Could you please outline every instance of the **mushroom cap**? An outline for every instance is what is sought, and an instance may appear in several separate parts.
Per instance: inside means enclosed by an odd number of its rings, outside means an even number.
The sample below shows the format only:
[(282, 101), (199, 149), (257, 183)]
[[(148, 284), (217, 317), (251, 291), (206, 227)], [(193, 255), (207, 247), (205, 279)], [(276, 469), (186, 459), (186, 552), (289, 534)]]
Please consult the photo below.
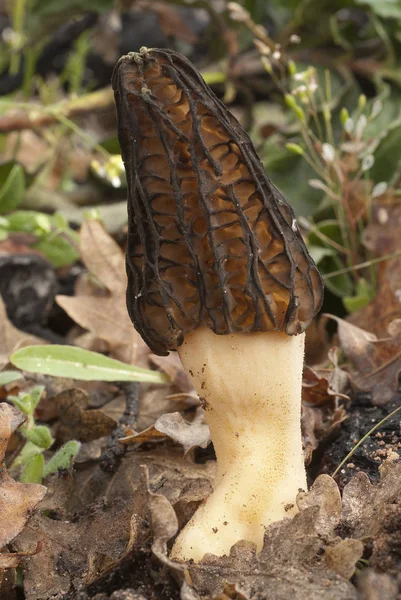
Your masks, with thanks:
[(322, 305), (323, 285), (317, 268), (306, 249), (292, 209), (267, 176), (250, 139), (235, 118), (208, 87), (195, 67), (183, 56), (171, 50), (142, 48), (139, 53), (130, 53), (119, 60), (112, 75), (119, 121), (119, 139), (128, 181), (127, 305), (130, 316), (137, 330), (155, 353), (164, 355), (181, 345), (185, 334), (201, 324), (209, 327), (217, 334), (241, 332), (282, 330), (291, 335), (303, 332)]

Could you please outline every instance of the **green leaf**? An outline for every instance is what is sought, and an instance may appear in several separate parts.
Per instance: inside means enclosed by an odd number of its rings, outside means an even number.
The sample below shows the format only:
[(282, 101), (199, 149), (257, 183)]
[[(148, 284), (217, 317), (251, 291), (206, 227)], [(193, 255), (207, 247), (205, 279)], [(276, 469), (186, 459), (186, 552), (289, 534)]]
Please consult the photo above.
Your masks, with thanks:
[(40, 448), (45, 449), (49, 448), (53, 444), (54, 440), (51, 435), (50, 429), (47, 426), (41, 425), (35, 426), (31, 429), (23, 431), (24, 437), (34, 444)]
[(51, 235), (44, 238), (34, 247), (43, 252), (46, 256), (54, 265), (57, 268), (70, 265), (78, 259), (79, 255), (76, 249), (66, 238), (59, 234), (58, 236)]
[(78, 254), (76, 247), (79, 241), (79, 237), (77, 233), (70, 228), (61, 215), (57, 214), (52, 216), (37, 211), (21, 210), (8, 215), (4, 226), (10, 232), (26, 232), (37, 236), (38, 240), (34, 247), (42, 251), (46, 256), (57, 268), (70, 265), (78, 259)]
[(369, 6), (376, 15), (383, 18), (388, 18), (401, 19), (401, 0), (355, 0), (357, 5)]
[(1, 372), (0, 373), (0, 386), (3, 386), (14, 381), (22, 378), (22, 374), (18, 372), (14, 371), (3, 371)]
[(325, 257), (330, 256), (335, 256), (336, 254), (335, 250), (330, 248), (327, 248), (315, 245), (308, 245), (308, 250), (315, 263), (318, 265)]
[(22, 166), (14, 162), (11, 162), (0, 165), (0, 213), (6, 213), (11, 211), (16, 208), (23, 198), (25, 190), (25, 176)]
[(297, 216), (308, 216), (312, 215), (319, 205), (322, 198), (322, 192), (311, 188), (308, 183), (308, 180), (314, 177), (315, 173), (302, 156), (296, 155), (284, 148), (278, 146), (277, 136), (271, 136), (263, 151), (265, 158), (263, 162), (268, 176), (289, 202), (293, 208)]
[(10, 401), (20, 410), (29, 417), (33, 415), (35, 409), (40, 400), (42, 393), (44, 389), (44, 386), (36, 386), (28, 393), (22, 393), (17, 396), (9, 396), (8, 399)]
[(16, 351), (10, 358), (11, 363), (22, 370), (56, 376), (88, 381), (131, 381), (155, 383), (165, 383), (170, 380), (166, 375), (156, 371), (149, 370), (126, 364), (98, 353), (72, 346), (54, 345), (43, 345), (41, 346), (27, 346)]
[(317, 224), (315, 229), (310, 232), (308, 236), (308, 242), (312, 245), (333, 249), (333, 248), (330, 244), (330, 239), (337, 244), (343, 245), (343, 241), (342, 237), (341, 230), (337, 221), (333, 219), (327, 219), (321, 221)]
[(42, 453), (44, 451), (41, 448), (29, 441), (27, 441), (21, 451), (13, 462), (10, 468), (12, 470), (14, 470), (22, 465), (27, 464), (32, 457)]
[(371, 284), (363, 278), (358, 280), (356, 292), (355, 296), (347, 297), (342, 298), (343, 303), (347, 311), (351, 313), (361, 309), (368, 305), (375, 295), (375, 291)]
[(370, 175), (375, 182), (384, 181), (390, 181), (399, 168), (401, 163), (401, 124), (399, 124), (390, 129), (385, 137), (379, 143), (374, 153), (374, 157), (375, 161), (370, 171)]
[(68, 469), (70, 466), (72, 461), (78, 453), (81, 445), (78, 441), (72, 440), (61, 447), (55, 454), (46, 464), (44, 470), (44, 477), (47, 477), (49, 474), (54, 473), (61, 469)]
[(43, 478), (44, 466), (44, 459), (42, 454), (36, 454), (31, 457), (27, 462), (23, 471), (20, 477), (20, 481), (23, 483), (41, 483)]
[[(325, 281), (325, 287), (331, 291), (335, 295), (342, 298), (353, 294), (354, 290), (354, 285), (351, 276), (347, 273), (343, 273), (326, 280)], [(328, 256), (323, 258), (319, 264), (319, 269), (322, 275), (328, 274), (341, 269), (344, 265), (338, 256)]]
[(99, 13), (104, 12), (112, 8), (114, 4), (114, 0), (35, 0), (32, 5), (31, 11), (35, 13), (36, 16), (46, 17), (56, 15), (63, 11), (79, 11), (77, 12), (93, 11)]

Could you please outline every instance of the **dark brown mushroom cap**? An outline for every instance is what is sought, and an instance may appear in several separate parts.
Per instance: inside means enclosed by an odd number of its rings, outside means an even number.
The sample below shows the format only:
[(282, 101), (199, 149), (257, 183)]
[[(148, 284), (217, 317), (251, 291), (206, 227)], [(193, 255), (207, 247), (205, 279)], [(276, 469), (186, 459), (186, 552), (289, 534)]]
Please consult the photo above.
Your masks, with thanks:
[(203, 324), (218, 334), (240, 332), (282, 330), (291, 335), (304, 331), (321, 306), (323, 290), (321, 277), (303, 242), (292, 209), (267, 177), (250, 139), (238, 122), (212, 92), (193, 65), (184, 57), (173, 51), (143, 48), (120, 59), (114, 70), (113, 79), (119, 122), (119, 139), (127, 175), (129, 225), (127, 259), (128, 285), (127, 296), (128, 310), (137, 330), (154, 352), (162, 355), (182, 344), (185, 333)]

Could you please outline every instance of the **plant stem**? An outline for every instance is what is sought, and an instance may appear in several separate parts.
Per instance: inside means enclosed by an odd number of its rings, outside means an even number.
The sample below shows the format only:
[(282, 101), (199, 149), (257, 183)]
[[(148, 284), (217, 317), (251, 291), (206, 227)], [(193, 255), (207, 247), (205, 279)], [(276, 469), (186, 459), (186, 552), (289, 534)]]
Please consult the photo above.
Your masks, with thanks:
[(400, 406), (387, 415), (364, 435), (340, 463), (335, 470), (332, 475), (334, 479), (342, 467), (352, 456), (355, 452), (366, 440), (372, 433), (380, 427), (390, 418), (400, 411), (401, 411), (401, 406)]
[(386, 260), (390, 260), (394, 258), (401, 257), (401, 251), (393, 253), (367, 261), (348, 267), (331, 272), (327, 274), (323, 275), (323, 279), (329, 279), (342, 274), (352, 271), (360, 269), (369, 267), (372, 265), (382, 262)]

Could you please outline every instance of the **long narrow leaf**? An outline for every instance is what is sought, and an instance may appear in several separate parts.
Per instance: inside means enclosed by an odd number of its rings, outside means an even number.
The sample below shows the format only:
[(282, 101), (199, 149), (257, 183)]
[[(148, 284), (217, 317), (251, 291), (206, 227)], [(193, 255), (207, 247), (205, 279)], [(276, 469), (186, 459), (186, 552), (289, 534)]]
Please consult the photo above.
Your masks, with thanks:
[(27, 346), (16, 351), (10, 358), (11, 363), (22, 370), (49, 375), (89, 381), (131, 381), (153, 383), (164, 383), (170, 381), (166, 375), (156, 371), (148, 370), (126, 364), (98, 353), (72, 346), (54, 345), (43, 345), (41, 346)]

